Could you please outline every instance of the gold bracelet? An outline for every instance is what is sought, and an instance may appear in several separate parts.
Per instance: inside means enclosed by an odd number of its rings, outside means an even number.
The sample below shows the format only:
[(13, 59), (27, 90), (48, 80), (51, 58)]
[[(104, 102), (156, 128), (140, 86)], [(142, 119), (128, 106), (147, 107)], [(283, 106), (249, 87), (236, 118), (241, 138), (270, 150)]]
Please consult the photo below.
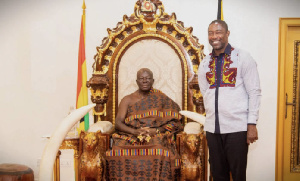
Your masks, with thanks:
[(156, 134), (160, 134), (160, 131), (157, 127), (156, 132)]

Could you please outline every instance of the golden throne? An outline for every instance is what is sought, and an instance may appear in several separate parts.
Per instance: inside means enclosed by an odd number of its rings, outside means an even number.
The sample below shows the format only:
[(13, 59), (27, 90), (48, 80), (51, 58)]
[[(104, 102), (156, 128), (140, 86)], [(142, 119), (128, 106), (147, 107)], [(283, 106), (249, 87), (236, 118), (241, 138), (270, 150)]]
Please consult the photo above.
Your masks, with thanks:
[[(101, 45), (97, 49), (97, 53), (94, 58), (93, 70), (93, 74), (87, 84), (91, 91), (91, 101), (97, 105), (94, 109), (94, 123), (105, 120), (110, 121), (114, 126), (119, 103), (122, 98), (138, 89), (135, 81), (137, 71), (141, 68), (148, 68), (153, 71), (155, 82), (153, 87), (162, 91), (180, 105), (181, 109), (192, 111), (204, 114), (204, 109), (201, 95), (199, 89), (197, 77), (197, 71), (199, 63), (204, 58), (203, 49), (203, 45), (199, 44), (197, 38), (192, 35), (192, 27), (185, 28), (183, 23), (177, 20), (174, 12), (170, 15), (165, 12), (162, 2), (158, 0), (138, 0), (135, 5), (133, 14), (129, 17), (124, 14), (123, 21), (118, 23), (114, 29), (108, 29), (108, 37), (104, 38)], [(207, 158), (205, 137), (202, 131), (200, 137), (201, 142), (198, 154), (201, 160), (199, 180), (207, 180)], [(183, 153), (183, 134), (178, 134), (176, 142), (179, 153)], [(105, 140), (102, 144), (102, 149), (107, 149), (110, 143), (107, 138), (109, 135), (103, 134)], [(184, 117), (183, 124), (184, 125), (191, 121)], [(181, 172), (182, 180), (189, 180), (184, 178), (184, 173)], [(186, 171), (182, 166), (182, 172)]]

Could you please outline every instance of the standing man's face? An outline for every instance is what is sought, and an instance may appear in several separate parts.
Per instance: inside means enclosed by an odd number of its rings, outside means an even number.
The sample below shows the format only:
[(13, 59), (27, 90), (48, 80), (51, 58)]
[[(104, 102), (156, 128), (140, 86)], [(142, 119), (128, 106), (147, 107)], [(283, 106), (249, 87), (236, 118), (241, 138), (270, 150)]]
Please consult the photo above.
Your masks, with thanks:
[(208, 29), (208, 39), (210, 44), (213, 48), (217, 54), (222, 53), (223, 53), (228, 43), (228, 39), (230, 32), (225, 29), (221, 24), (215, 23), (213, 24), (211, 24)]

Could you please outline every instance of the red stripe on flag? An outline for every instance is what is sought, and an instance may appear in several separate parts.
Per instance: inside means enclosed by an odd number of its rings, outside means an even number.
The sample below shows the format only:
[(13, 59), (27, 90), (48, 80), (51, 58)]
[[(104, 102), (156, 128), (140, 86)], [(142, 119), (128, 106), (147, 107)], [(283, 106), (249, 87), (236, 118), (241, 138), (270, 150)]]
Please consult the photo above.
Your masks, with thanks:
[[(82, 105), (78, 105), (79, 100), (77, 99), (83, 99), (83, 97), (79, 97), (80, 93), (81, 90), (83, 85), (82, 84), (82, 76), (83, 78), (82, 71), (82, 65), (84, 62), (86, 57), (85, 56), (85, 49), (84, 40), (83, 19), (82, 17), (81, 24), (80, 38), (79, 45), (78, 62), (78, 69), (77, 86), (77, 94), (76, 107), (78, 110), (79, 106), (83, 106)], [(83, 102), (83, 100), (82, 101), (79, 102)]]

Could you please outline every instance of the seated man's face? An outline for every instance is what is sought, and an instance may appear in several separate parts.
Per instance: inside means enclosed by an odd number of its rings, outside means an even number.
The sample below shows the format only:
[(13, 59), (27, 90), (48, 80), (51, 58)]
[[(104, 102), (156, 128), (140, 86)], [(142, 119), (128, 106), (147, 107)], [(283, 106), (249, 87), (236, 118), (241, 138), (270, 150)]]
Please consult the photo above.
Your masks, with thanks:
[(137, 81), (137, 84), (140, 90), (145, 91), (149, 91), (151, 89), (154, 82), (154, 80), (152, 76), (149, 72), (145, 71), (144, 71), (140, 73), (138, 73), (136, 83)]

